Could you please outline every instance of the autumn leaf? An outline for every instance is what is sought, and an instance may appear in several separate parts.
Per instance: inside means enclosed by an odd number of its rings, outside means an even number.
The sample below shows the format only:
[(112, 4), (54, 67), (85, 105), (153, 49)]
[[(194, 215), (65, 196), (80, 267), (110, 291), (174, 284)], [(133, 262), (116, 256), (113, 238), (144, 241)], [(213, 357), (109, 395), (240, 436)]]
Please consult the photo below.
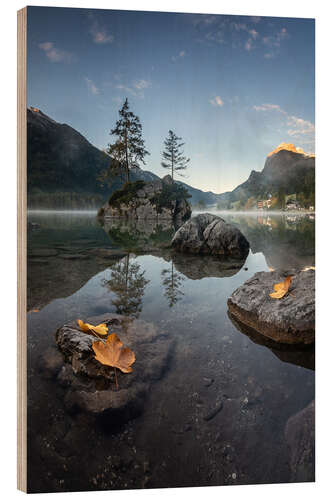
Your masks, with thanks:
[(118, 386), (116, 371), (116, 368), (120, 369), (123, 373), (130, 373), (133, 371), (131, 366), (136, 360), (134, 352), (128, 347), (123, 347), (123, 343), (115, 333), (108, 336), (105, 342), (97, 341), (93, 342), (92, 347), (95, 353), (95, 359), (99, 361), (102, 364), (107, 366), (114, 367), (117, 390)]
[(285, 296), (289, 289), (291, 283), (292, 277), (293, 276), (287, 276), (284, 281), (276, 284), (274, 284), (274, 288), (275, 292), (269, 294), (271, 298), (278, 299), (280, 299)]
[(96, 326), (86, 323), (85, 324), (82, 320), (78, 319), (77, 322), (81, 330), (86, 333), (92, 333), (103, 336), (107, 335), (108, 331), (108, 328), (106, 324), (102, 323)]
[(95, 358), (102, 364), (113, 367), (119, 368), (122, 372), (127, 373), (133, 372), (131, 366), (135, 361), (135, 355), (133, 351), (128, 347), (123, 347), (123, 344), (119, 338), (115, 333), (108, 336), (105, 343), (100, 341), (93, 342), (92, 347), (95, 353)]

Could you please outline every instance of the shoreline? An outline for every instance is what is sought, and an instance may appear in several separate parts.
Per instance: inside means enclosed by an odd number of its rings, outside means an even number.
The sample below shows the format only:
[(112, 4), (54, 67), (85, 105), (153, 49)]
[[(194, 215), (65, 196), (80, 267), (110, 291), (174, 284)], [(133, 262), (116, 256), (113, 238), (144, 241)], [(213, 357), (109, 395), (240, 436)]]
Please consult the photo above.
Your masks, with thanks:
[[(221, 214), (233, 215), (237, 215), (270, 216), (295, 215), (299, 216), (306, 215), (315, 215), (316, 211), (301, 210), (297, 211), (243, 211), (223, 210), (209, 209), (207, 206), (207, 210), (193, 210), (191, 214), (196, 214), (210, 212)], [(29, 214), (44, 214), (51, 213), (66, 214), (70, 213), (85, 214), (97, 214), (99, 209), (93, 210), (65, 209), (29, 209), (28, 207), (27, 212)]]

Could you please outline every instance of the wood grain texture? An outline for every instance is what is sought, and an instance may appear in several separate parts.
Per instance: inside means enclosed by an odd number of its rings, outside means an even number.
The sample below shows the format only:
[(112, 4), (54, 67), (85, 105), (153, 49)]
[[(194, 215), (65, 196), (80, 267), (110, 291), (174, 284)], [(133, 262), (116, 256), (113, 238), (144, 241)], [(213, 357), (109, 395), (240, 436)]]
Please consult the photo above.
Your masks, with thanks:
[(26, 55), (27, 45), (27, 7), (17, 12), (17, 229), (18, 233), (17, 242), (17, 314), (17, 389), (17, 488), (23, 491), (27, 492), (27, 330), (26, 326), (27, 282), (27, 167), (27, 128), (26, 71), (27, 59)]

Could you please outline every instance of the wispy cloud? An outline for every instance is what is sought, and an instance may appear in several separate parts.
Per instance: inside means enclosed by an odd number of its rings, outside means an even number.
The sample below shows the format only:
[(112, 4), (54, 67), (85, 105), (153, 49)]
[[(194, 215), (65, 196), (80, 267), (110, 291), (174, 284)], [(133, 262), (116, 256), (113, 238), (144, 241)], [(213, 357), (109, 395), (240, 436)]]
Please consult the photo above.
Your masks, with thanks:
[(214, 106), (215, 107), (223, 107), (224, 103), (221, 97), (219, 96), (215, 96), (215, 97), (209, 100), (210, 104)]
[(252, 39), (250, 37), (245, 43), (244, 48), (246, 49), (244, 50), (250, 51), (254, 49), (254, 44)]
[(235, 49), (242, 49), (248, 52), (257, 51), (264, 51), (263, 55), (265, 59), (270, 59), (279, 55), (281, 43), (290, 36), (285, 27), (279, 28), (276, 32), (272, 31), (272, 27), (269, 27), (269, 35), (264, 34), (268, 28), (266, 24), (261, 22), (262, 18), (255, 16), (250, 17), (244, 16), (235, 17), (233, 16), (206, 16), (194, 15), (192, 18), (192, 23), (198, 33), (197, 41), (201, 43), (230, 45)]
[(287, 134), (291, 137), (298, 140), (302, 145), (306, 144), (310, 145), (314, 148), (315, 129), (315, 125), (311, 121), (298, 117), (289, 114), (278, 105), (276, 104), (263, 104), (253, 106), (253, 110), (261, 112), (275, 112), (283, 116), (283, 122), (282, 124), (284, 128), (287, 128)]
[(310, 121), (300, 118), (293, 116), (288, 116), (288, 120), (287, 124), (291, 127), (288, 131), (288, 133), (290, 136), (298, 138), (304, 136), (314, 135), (315, 131), (315, 126)]
[(91, 26), (89, 31), (92, 36), (94, 43), (99, 44), (105, 44), (112, 43), (114, 40), (114, 36), (110, 33), (109, 33), (105, 27), (100, 24), (97, 20), (94, 20)]
[(121, 78), (121, 76), (117, 74), (114, 78), (117, 83), (110, 83), (111, 87), (125, 94), (128, 94), (138, 98), (143, 99), (145, 95), (146, 90), (152, 87), (151, 81), (144, 79), (139, 79), (135, 80), (130, 83), (124, 83)]
[(263, 37), (262, 42), (264, 46), (267, 50), (264, 55), (265, 59), (269, 59), (273, 58), (278, 55), (280, 50), (281, 44), (281, 42), (289, 37), (289, 35), (286, 28), (282, 28), (278, 32), (272, 35)]
[(44, 52), (47, 57), (52, 63), (56, 63), (63, 62), (68, 63), (72, 62), (73, 58), (73, 54), (69, 52), (62, 50), (61, 50), (56, 47), (55, 46), (53, 42), (44, 42), (39, 44), (39, 48)]
[(187, 14), (187, 19), (191, 19), (190, 20), (194, 27), (201, 26), (208, 26), (216, 22), (219, 18), (219, 16), (208, 14), (193, 14), (189, 16)]
[(172, 56), (172, 58), (171, 58), (173, 62), (175, 62), (180, 59), (183, 59), (186, 55), (186, 51), (184, 50), (180, 51), (176, 56)]
[(269, 111), (275, 111), (283, 114), (287, 114), (279, 105), (275, 104), (263, 104), (261, 105), (257, 105), (253, 106), (253, 109), (257, 111), (264, 111), (262, 112)]
[(99, 89), (95, 84), (93, 81), (86, 77), (84, 78), (87, 85), (89, 91), (94, 95), (98, 95), (100, 93)]
[(147, 80), (141, 79), (142, 80), (138, 80), (133, 83), (134, 88), (138, 89), (139, 90), (147, 89), (147, 88), (151, 87), (151, 82)]
[(257, 32), (255, 29), (249, 29), (248, 32), (255, 41), (259, 36), (258, 30)]

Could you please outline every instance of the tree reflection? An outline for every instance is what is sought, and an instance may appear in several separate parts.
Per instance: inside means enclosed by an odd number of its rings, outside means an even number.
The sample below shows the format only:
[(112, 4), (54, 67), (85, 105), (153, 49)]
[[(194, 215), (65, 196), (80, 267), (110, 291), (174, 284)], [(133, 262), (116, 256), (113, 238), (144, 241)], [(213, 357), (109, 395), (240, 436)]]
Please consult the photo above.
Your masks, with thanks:
[(112, 302), (115, 307), (118, 314), (126, 315), (138, 318), (142, 310), (142, 303), (146, 287), (149, 282), (144, 276), (146, 271), (142, 271), (139, 263), (135, 261), (131, 263), (129, 255), (128, 255), (119, 262), (110, 268), (110, 280), (103, 280), (103, 285), (105, 286), (117, 296)]
[(174, 270), (174, 265), (171, 261), (171, 269), (165, 269), (161, 270), (162, 284), (165, 290), (164, 294), (167, 299), (170, 308), (174, 306), (181, 298), (184, 294), (181, 288), (183, 282), (185, 278), (180, 274)]

